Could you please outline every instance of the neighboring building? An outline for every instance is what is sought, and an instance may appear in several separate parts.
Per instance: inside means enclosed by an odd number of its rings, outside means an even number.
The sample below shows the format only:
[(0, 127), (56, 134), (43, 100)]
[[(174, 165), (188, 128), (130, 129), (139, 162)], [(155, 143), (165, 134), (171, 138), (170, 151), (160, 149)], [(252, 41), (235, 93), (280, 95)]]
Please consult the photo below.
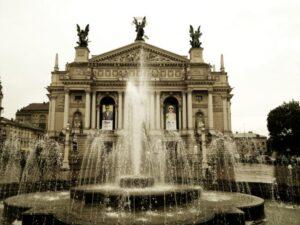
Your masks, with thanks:
[(265, 154), (267, 153), (267, 137), (259, 134), (254, 133), (251, 131), (247, 132), (249, 133), (239, 133), (237, 132), (233, 134), (235, 141), (236, 141), (238, 153), (243, 157), (250, 157)]
[(17, 111), (16, 116), (16, 121), (23, 123), (30, 124), (36, 127), (46, 130), (47, 128), (48, 122), (49, 102), (44, 102), (42, 103), (32, 103), (25, 107)]
[(227, 74), (224, 67), (223, 55), (221, 56), (220, 71), (215, 71), (212, 66), (203, 60), (203, 47), (190, 48), (190, 57), (179, 55), (141, 41), (136, 41), (130, 44), (99, 55), (89, 55), (90, 51), (87, 47), (75, 47), (75, 58), (73, 62), (67, 64), (65, 70), (58, 70), (58, 57), (56, 56), (54, 70), (51, 77), (51, 83), (48, 87), (50, 103), (49, 110), (48, 133), (57, 137), (62, 132), (70, 131), (82, 135), (77, 139), (83, 139), (86, 135), (95, 133), (99, 130), (111, 130), (110, 140), (114, 143), (124, 127), (124, 113), (126, 105), (125, 98), (127, 79), (135, 79), (140, 75), (141, 61), (141, 53), (144, 59), (143, 66), (149, 76), (148, 85), (150, 89), (150, 119), (148, 125), (153, 132), (168, 129), (166, 121), (168, 110), (175, 113), (174, 120), (169, 128), (177, 130), (191, 151), (195, 149), (195, 132), (204, 129), (207, 135), (210, 131), (216, 130), (225, 133), (231, 133), (231, 100), (232, 96)]
[(33, 126), (29, 124), (20, 123), (13, 120), (10, 120), (3, 117), (1, 117), (0, 120), (0, 138), (1, 144), (2, 146), (5, 141), (5, 140), (10, 139), (15, 142), (18, 138), (20, 142), (21, 151), (30, 151), (32, 146), (31, 147), (32, 142), (40, 138), (44, 135), (44, 130)]
[(1, 79), (0, 82), (0, 117), (1, 119), (3, 107), (2, 106), (2, 101), (3, 97), (2, 88)]
[[(16, 141), (16, 139), (20, 139), (20, 144), (21, 150), (26, 151), (30, 151), (30, 143), (35, 140), (42, 137), (44, 134), (44, 130), (33, 126), (34, 125), (17, 122), (11, 119), (11, 120), (1, 117), (1, 113), (0, 115), (0, 150), (7, 139), (11, 139), (12, 141)], [(3, 109), (2, 104), (2, 100), (3, 96), (1, 82), (0, 83), (0, 109)]]

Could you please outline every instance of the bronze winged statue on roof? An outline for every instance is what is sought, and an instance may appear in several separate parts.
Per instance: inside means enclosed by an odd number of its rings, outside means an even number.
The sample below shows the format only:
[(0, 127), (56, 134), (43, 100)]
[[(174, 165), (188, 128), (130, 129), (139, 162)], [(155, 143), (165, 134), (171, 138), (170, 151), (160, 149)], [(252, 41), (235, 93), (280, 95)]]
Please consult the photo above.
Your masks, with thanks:
[(134, 16), (133, 24), (135, 25), (137, 34), (136, 37), (135, 41), (144, 41), (144, 38), (147, 38), (144, 33), (144, 29), (146, 24), (146, 17), (143, 17), (142, 21), (139, 22), (137, 18), (135, 17)]
[(89, 31), (89, 24), (87, 24), (84, 30), (81, 30), (79, 25), (77, 23), (77, 35), (79, 39), (79, 41), (77, 43), (79, 47), (87, 47), (88, 45), (88, 36), (87, 38)]
[(192, 48), (200, 48), (202, 43), (200, 42), (200, 38), (202, 34), (200, 31), (200, 25), (196, 31), (194, 31), (194, 29), (192, 25), (190, 25), (190, 36), (191, 38), (190, 43)]

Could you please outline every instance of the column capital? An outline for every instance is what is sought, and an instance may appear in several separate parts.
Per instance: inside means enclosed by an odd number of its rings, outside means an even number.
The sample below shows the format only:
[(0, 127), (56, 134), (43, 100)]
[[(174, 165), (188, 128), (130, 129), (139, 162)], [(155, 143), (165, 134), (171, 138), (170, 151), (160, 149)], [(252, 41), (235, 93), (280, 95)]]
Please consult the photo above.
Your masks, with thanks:
[(213, 94), (213, 90), (214, 89), (210, 88), (207, 90), (208, 94)]
[(155, 91), (153, 90), (149, 90), (146, 92), (152, 95), (156, 94), (155, 93)]
[(69, 94), (70, 90), (70, 88), (66, 87), (64, 89), (64, 93), (67, 94)]
[(86, 88), (84, 89), (86, 93), (91, 93), (92, 92), (90, 88)]
[(228, 99), (228, 95), (226, 94), (221, 94), (221, 98), (224, 99)]
[(58, 95), (54, 95), (52, 94), (48, 96), (50, 100), (56, 100), (57, 96)]

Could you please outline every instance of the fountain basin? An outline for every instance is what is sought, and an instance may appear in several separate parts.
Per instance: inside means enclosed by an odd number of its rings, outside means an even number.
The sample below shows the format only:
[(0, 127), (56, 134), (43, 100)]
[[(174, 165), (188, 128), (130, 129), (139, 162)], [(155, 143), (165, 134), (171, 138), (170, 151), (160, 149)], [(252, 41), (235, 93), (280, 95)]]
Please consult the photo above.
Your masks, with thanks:
[[(164, 225), (178, 224), (185, 225), (191, 224), (200, 225), (216, 224), (233, 225), (244, 225), (246, 221), (257, 221), (264, 218), (264, 200), (254, 196), (239, 193), (217, 192), (204, 191), (200, 198), (184, 206), (168, 207), (161, 209), (154, 209), (136, 212), (119, 209), (110, 208), (102, 204), (95, 206), (83, 206), (81, 201), (72, 200), (68, 197), (68, 193), (64, 192), (50, 192), (26, 194), (13, 197), (6, 199), (4, 203), (4, 211), (5, 217), (14, 215), (13, 212), (20, 211), (19, 218), (22, 218), (23, 225), (41, 224), (36, 221), (43, 221), (43, 224), (60, 225), (113, 225), (118, 224), (129, 225), (133, 224)], [(16, 218), (10, 217), (11, 221)]]
[(151, 187), (135, 188), (123, 188), (119, 186), (113, 185), (87, 185), (85, 186), (81, 186), (71, 189), (71, 197), (72, 199), (84, 201), (86, 205), (95, 205), (104, 204), (108, 207), (119, 208), (130, 210), (144, 210), (165, 207), (171, 207), (175, 205), (184, 205), (195, 200), (199, 198), (201, 193), (202, 188), (198, 186), (176, 185), (178, 186), (170, 185), (156, 185)]

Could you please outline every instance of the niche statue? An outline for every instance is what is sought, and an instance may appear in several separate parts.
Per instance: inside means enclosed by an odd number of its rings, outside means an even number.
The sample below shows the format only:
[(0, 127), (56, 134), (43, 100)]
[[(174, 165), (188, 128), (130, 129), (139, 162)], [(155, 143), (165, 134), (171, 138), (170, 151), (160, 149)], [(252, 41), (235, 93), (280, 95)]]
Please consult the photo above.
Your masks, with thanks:
[(192, 48), (200, 48), (202, 43), (199, 41), (201, 40), (199, 40), (202, 34), (200, 31), (200, 25), (196, 31), (194, 31), (194, 29), (192, 25), (190, 25), (190, 36), (191, 38), (190, 43)]
[(89, 31), (89, 24), (87, 25), (86, 26), (84, 30), (81, 30), (79, 25), (77, 23), (77, 35), (79, 39), (79, 41), (77, 43), (79, 47), (87, 47), (88, 45), (88, 38), (87, 38)]
[(135, 41), (144, 41), (144, 37), (147, 38), (144, 34), (144, 28), (146, 24), (146, 17), (143, 17), (142, 21), (140, 23), (136, 17), (134, 17), (133, 24), (135, 25), (137, 34), (136, 37)]

